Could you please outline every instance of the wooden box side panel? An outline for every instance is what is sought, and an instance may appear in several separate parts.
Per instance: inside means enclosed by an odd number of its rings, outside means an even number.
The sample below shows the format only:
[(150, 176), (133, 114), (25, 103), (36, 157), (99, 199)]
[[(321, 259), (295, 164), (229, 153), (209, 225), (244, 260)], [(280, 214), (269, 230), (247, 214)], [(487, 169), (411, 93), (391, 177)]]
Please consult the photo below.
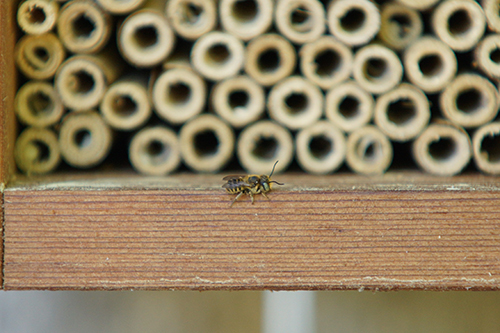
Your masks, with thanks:
[(271, 202), (259, 197), (254, 206), (245, 200), (229, 208), (231, 197), (218, 190), (102, 190), (98, 191), (56, 190), (36, 191), (27, 189), (5, 191), (5, 289), (264, 289), (287, 290), (328, 289), (373, 289), (488, 290), (500, 288), (500, 191), (281, 191), (272, 193)]

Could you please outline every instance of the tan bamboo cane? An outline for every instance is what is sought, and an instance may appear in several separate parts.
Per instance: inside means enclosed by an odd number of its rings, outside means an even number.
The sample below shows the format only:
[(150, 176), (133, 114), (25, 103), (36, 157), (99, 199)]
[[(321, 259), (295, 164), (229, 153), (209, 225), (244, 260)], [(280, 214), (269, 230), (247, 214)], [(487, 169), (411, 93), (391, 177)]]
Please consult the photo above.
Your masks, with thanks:
[(112, 20), (111, 16), (102, 10), (94, 1), (88, 0), (74, 0), (67, 3), (61, 8), (57, 22), (57, 30), (61, 41), (68, 50), (74, 53), (95, 53), (101, 51), (107, 44), (111, 35), (112, 29)]
[(435, 5), (439, 0), (417, 0), (419, 1), (411, 0), (396, 0), (400, 3), (411, 8), (413, 8), (417, 10), (422, 10), (420, 11), (426, 10)]
[(431, 174), (443, 176), (449, 176), (457, 174), (465, 168), (471, 159), (472, 153), (472, 149), (470, 139), (467, 133), (463, 129), (448, 123), (445, 122), (441, 123), (432, 124), (426, 129), (422, 133), (413, 143), (412, 151), (415, 161), (422, 169)]
[(211, 31), (217, 26), (217, 10), (216, 1), (212, 0), (169, 0), (166, 5), (166, 15), (172, 27), (178, 35), (189, 40), (194, 40)]
[(60, 130), (59, 139), (59, 144), (63, 159), (70, 165), (77, 168), (87, 168), (95, 166), (102, 162), (108, 154), (111, 148), (112, 142), (112, 133), (109, 127), (104, 121), (100, 115), (93, 111), (86, 111), (88, 112), (71, 113), (63, 119)]
[(103, 7), (107, 11), (116, 15), (122, 15), (127, 14), (133, 11), (138, 9), (146, 0), (96, 0), (99, 5)]
[(468, 0), (450, 0), (439, 3), (433, 11), (431, 22), (432, 28), (437, 36), (454, 50), (462, 52), (472, 49), (482, 37), (485, 31), (486, 19), (482, 8), (477, 2)]
[(51, 130), (45, 128), (29, 127), (22, 132), (17, 139), (15, 144), (14, 155), (18, 168), (27, 174), (44, 174), (55, 170), (59, 164), (61, 159), (59, 146), (56, 134)]
[(319, 120), (323, 113), (324, 97), (320, 89), (316, 86), (300, 76), (292, 76), (285, 79), (274, 86), (269, 93), (268, 100), (268, 109), (270, 117), (290, 129), (294, 130), (310, 126)]
[(275, 24), (279, 32), (292, 42), (298, 44), (302, 44), (307, 42), (311, 42), (319, 38), (325, 32), (325, 11), (323, 6), (320, 1), (314, 0), (277, 0), (275, 12)]
[(386, 171), (392, 162), (393, 156), (393, 148), (388, 138), (376, 126), (368, 125), (352, 132), (347, 139), (346, 156), (347, 165), (355, 172), (363, 174), (380, 174)]
[(17, 13), (17, 21), (19, 26), (25, 33), (37, 35), (46, 33), (52, 30), (55, 26), (59, 10), (59, 6), (57, 2), (42, 0), (26, 0), (20, 4)]
[(17, 43), (15, 49), (15, 61), (20, 71), (28, 78), (38, 80), (43, 80), (52, 78), (61, 64), (64, 60), (66, 56), (64, 48), (58, 38), (53, 33), (48, 33), (40, 35), (24, 35)]
[(479, 43), (476, 47), (474, 52), (475, 60), (479, 69), (491, 78), (496, 79), (500, 79), (500, 34), (493, 34), (487, 36), (482, 40)]
[(498, 9), (500, 5), (500, 1), (498, 0), (481, 0), (480, 2), (484, 12), (488, 26), (489, 29), (497, 33), (500, 33), (500, 16), (498, 12)]
[(346, 141), (343, 132), (337, 128), (334, 124), (329, 121), (320, 121), (299, 131), (296, 137), (296, 155), (297, 161), (303, 170), (309, 173), (320, 174), (326, 174), (331, 173), (338, 169), (344, 161), (346, 152)]
[(264, 90), (260, 85), (248, 76), (237, 76), (220, 82), (215, 85), (212, 91), (211, 98), (213, 108), (215, 112), (232, 126), (236, 128), (241, 128), (259, 119), (262, 115), (265, 109), (265, 104), (266, 98)]
[(498, 98), (499, 96), (496, 88), (488, 79), (476, 74), (460, 74), (444, 89), (440, 96), (440, 105), (443, 115), (452, 122), (466, 128), (471, 128), (480, 126), (494, 119), (498, 112), (499, 102)]
[(396, 3), (384, 3), (381, 8), (381, 25), (378, 36), (386, 45), (396, 50), (402, 50), (418, 38), (420, 37), (423, 31), (423, 24), (422, 19), (418, 11), (403, 5)]
[(45, 127), (53, 125), (59, 122), (64, 112), (64, 108), (62, 102), (53, 85), (48, 82), (42, 81), (28, 81), (17, 92), (14, 105), (16, 114), (19, 120), (26, 125), (37, 127)]
[(477, 129), (474, 133), (472, 139), (474, 161), (479, 170), (486, 173), (496, 175), (500, 174), (500, 122), (493, 122), (485, 125)]
[(346, 132), (351, 132), (368, 124), (372, 118), (373, 114), (374, 102), (372, 95), (364, 90), (354, 81), (345, 81), (333, 87), (327, 92), (325, 100), (325, 113), (327, 118), (334, 124), (342, 130)]
[(266, 86), (270, 86), (292, 74), (296, 65), (296, 52), (292, 45), (287, 39), (280, 35), (276, 34), (265, 34), (255, 38), (248, 43), (246, 52), (245, 67), (245, 72), (260, 84)]
[(181, 158), (179, 141), (175, 132), (168, 128), (163, 126), (156, 126), (158, 127), (145, 128), (135, 134), (131, 141), (129, 148), (129, 159), (134, 169), (143, 174), (161, 176), (171, 173), (180, 165)]
[(287, 169), (293, 158), (294, 152), (294, 145), (292, 136), (288, 130), (275, 122), (266, 120), (261, 120), (245, 128), (239, 136), (237, 146), (237, 155), (240, 163), (249, 173), (264, 174), (268, 174), (276, 162), (279, 161), (275, 169), (275, 173), (280, 173)]
[(329, 30), (337, 39), (346, 44), (352, 46), (359, 46), (367, 43), (374, 38), (380, 29), (381, 21), (379, 9), (373, 2), (366, 0), (331, 0), (328, 6), (327, 17)]
[(245, 41), (249, 40), (268, 31), (272, 24), (273, 20), (274, 4), (274, 0), (221, 0), (219, 3), (219, 10), (222, 27), (228, 32)]
[(179, 140), (182, 157), (187, 166), (198, 172), (216, 172), (222, 169), (229, 161), (233, 155), (235, 142), (233, 130), (226, 123), (216, 116), (208, 114), (204, 114), (197, 117), (183, 125), (180, 131)]

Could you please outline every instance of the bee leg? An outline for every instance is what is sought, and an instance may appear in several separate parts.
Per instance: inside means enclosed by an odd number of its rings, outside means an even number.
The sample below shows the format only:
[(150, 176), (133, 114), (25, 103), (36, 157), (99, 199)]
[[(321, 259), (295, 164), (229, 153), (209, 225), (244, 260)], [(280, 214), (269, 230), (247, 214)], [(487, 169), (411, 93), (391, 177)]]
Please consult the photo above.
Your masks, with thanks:
[(270, 199), (264, 192), (260, 193), (268, 200), (270, 200)]
[(254, 204), (254, 200), (253, 193), (251, 192), (248, 194), (250, 195), (252, 204)]
[(239, 198), (243, 193), (244, 192), (240, 192), (235, 198), (230, 205), (231, 208), (232, 206)]

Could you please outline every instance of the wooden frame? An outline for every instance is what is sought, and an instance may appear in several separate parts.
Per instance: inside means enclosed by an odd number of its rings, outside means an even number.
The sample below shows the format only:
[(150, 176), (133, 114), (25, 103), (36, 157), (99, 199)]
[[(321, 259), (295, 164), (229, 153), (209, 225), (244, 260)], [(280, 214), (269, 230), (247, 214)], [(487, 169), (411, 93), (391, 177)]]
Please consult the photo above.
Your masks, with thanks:
[(271, 193), (271, 202), (258, 196), (255, 205), (244, 199), (229, 208), (232, 197), (222, 191), (220, 175), (178, 175), (161, 178), (152, 178), (129, 174), (70, 174), (28, 178), (14, 173), (13, 152), (16, 131), (13, 111), (16, 77), (13, 61), (13, 47), (15, 42), (14, 1), (1, 1), (0, 6), (1, 46), (0, 69), (1, 180), (3, 205), (2, 287), (7, 290), (18, 289), (278, 289), (286, 290), (329, 289), (363, 289), (498, 290), (500, 285), (500, 180), (496, 178), (476, 174), (447, 178), (433, 177), (411, 172), (397, 172), (374, 178), (355, 175), (310, 176), (297, 174), (280, 175), (275, 178), (288, 184)]

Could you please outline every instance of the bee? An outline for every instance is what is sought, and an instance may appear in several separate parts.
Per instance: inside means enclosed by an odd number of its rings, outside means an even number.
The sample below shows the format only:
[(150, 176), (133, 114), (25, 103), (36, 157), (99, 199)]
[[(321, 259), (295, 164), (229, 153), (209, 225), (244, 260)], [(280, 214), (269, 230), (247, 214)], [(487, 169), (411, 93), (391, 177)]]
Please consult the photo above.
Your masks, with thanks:
[(230, 207), (244, 194), (249, 195), (253, 205), (254, 203), (254, 194), (262, 194), (265, 198), (269, 200), (266, 193), (271, 191), (271, 184), (275, 183), (279, 185), (285, 185), (276, 181), (272, 181), (271, 178), (275, 169), (275, 167), (278, 161), (276, 161), (269, 176), (267, 175), (230, 175), (223, 178), (223, 180), (228, 182), (221, 187), (225, 188), (230, 194), (237, 194), (237, 195), (230, 205)]

